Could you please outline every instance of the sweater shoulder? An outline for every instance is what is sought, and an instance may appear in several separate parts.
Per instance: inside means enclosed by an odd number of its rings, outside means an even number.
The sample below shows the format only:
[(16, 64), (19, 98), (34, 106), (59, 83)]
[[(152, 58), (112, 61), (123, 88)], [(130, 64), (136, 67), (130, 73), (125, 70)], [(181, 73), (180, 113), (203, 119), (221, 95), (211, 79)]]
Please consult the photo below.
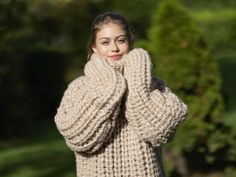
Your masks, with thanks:
[(84, 85), (84, 84), (86, 81), (87, 77), (85, 76), (80, 76), (76, 78), (70, 82), (69, 81), (68, 88), (73, 87), (80, 86)]
[(69, 95), (73, 94), (72, 95), (82, 88), (85, 84), (87, 77), (85, 76), (80, 76), (76, 78), (70, 82), (69, 83), (67, 86), (67, 87), (64, 93), (64, 96), (69, 94)]

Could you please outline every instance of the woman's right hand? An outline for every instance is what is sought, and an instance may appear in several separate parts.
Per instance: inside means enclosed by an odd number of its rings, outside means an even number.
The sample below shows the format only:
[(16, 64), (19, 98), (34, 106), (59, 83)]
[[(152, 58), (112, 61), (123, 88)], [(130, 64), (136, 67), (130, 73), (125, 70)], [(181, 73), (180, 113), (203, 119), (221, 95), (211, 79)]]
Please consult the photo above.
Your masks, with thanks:
[(124, 76), (109, 65), (105, 59), (95, 53), (85, 67), (85, 76), (80, 77), (70, 84), (65, 92), (61, 103), (58, 109), (55, 119), (58, 129), (65, 138), (68, 146), (74, 151), (81, 152), (92, 153), (105, 146), (105, 142), (107, 142), (111, 135), (115, 127), (116, 119), (119, 114), (121, 101), (126, 89), (126, 84)]

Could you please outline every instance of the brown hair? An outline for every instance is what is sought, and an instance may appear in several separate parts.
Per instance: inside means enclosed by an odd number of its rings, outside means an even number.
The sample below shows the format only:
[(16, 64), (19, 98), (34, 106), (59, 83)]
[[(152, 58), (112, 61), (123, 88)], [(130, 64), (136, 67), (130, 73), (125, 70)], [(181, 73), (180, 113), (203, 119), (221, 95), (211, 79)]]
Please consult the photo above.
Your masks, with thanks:
[(130, 29), (130, 25), (128, 21), (122, 13), (118, 11), (113, 11), (115, 12), (107, 12), (99, 15), (93, 20), (90, 33), (90, 40), (89, 38), (87, 49), (88, 47), (88, 55), (87, 59), (89, 60), (93, 52), (92, 47), (95, 42), (96, 38), (96, 33), (100, 30), (102, 25), (110, 23), (110, 22), (113, 23), (120, 25), (121, 27), (124, 31), (127, 37), (129, 45), (129, 49), (130, 51), (133, 47), (134, 39)]

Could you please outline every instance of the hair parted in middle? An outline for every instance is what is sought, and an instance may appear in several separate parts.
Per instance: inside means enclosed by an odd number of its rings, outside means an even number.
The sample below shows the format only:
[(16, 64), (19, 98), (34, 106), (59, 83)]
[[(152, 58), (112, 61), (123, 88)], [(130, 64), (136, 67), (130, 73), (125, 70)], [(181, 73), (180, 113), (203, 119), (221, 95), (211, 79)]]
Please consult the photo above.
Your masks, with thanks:
[(93, 52), (92, 47), (95, 43), (96, 39), (96, 35), (98, 31), (102, 28), (102, 26), (109, 23), (113, 23), (119, 25), (123, 29), (128, 40), (129, 50), (130, 50), (133, 48), (134, 38), (130, 28), (130, 25), (128, 21), (124, 15), (119, 11), (109, 11), (111, 12), (106, 12), (97, 16), (93, 21), (91, 26), (90, 37), (89, 41), (88, 42), (88, 55), (87, 59), (89, 60)]

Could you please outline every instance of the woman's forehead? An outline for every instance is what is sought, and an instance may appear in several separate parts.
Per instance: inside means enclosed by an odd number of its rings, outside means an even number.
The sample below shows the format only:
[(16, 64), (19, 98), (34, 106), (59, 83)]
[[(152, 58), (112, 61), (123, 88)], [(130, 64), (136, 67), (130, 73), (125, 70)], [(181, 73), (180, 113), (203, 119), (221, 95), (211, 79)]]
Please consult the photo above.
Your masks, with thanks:
[(125, 36), (125, 32), (121, 26), (121, 25), (116, 24), (112, 23), (110, 23), (102, 25), (99, 31), (98, 31), (96, 35), (97, 37), (97, 39), (110, 38), (115, 38)]

